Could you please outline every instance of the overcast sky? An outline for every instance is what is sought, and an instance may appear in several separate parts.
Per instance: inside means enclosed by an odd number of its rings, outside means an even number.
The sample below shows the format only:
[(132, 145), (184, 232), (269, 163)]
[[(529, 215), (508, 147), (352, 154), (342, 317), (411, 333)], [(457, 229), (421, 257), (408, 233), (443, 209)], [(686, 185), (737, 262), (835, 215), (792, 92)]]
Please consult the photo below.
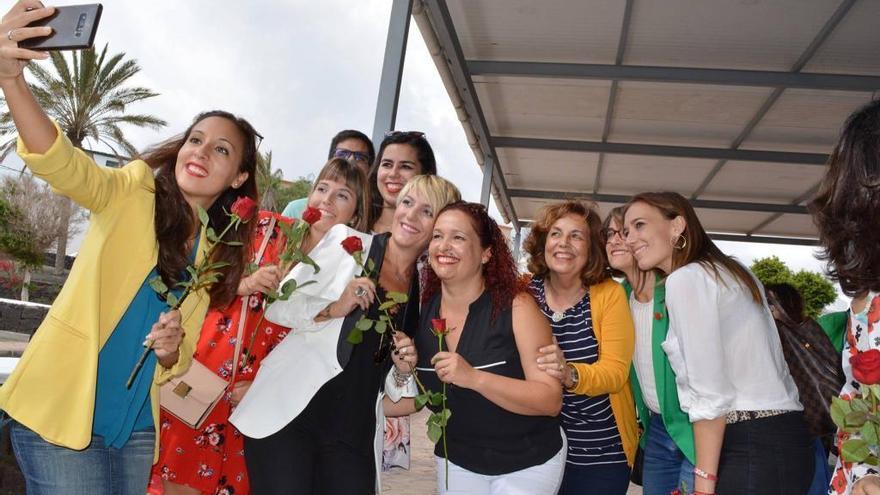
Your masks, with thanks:
[[(140, 149), (184, 130), (198, 112), (222, 108), (247, 118), (265, 138), (260, 149), (273, 151), (273, 163), (289, 180), (315, 173), (325, 162), (330, 139), (339, 129), (354, 128), (371, 135), (391, 3), (387, 0), (259, 0), (240, 2), (154, 0), (150, 2), (106, 1), (95, 45), (100, 48), (107, 42), (112, 53), (123, 51), (143, 68), (133, 82), (161, 93), (158, 97), (132, 107), (131, 112), (156, 114), (170, 123), (164, 131), (126, 128), (128, 138)], [(466, 200), (479, 201), (481, 175), (463, 131), (415, 23), (411, 23), (396, 129), (424, 131), (436, 152), (439, 174), (457, 183)], [(774, 253), (795, 269), (822, 270), (811, 248), (723, 242), (718, 246), (745, 262)]]

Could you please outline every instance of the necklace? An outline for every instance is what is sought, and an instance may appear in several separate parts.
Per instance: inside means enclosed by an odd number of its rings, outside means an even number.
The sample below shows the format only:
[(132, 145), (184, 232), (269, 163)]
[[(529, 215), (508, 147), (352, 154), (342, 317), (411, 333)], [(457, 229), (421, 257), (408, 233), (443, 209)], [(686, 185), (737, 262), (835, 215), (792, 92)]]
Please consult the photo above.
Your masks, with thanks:
[[(565, 312), (583, 298), (584, 294), (582, 293), (583, 287), (574, 295), (576, 296), (569, 304), (565, 306), (565, 309), (557, 311), (553, 311), (551, 316), (551, 320), (555, 323), (560, 322), (564, 317)], [(545, 297), (548, 292), (545, 287)], [(548, 283), (546, 286), (547, 288), (551, 287)], [(549, 309), (549, 301), (547, 305)]]

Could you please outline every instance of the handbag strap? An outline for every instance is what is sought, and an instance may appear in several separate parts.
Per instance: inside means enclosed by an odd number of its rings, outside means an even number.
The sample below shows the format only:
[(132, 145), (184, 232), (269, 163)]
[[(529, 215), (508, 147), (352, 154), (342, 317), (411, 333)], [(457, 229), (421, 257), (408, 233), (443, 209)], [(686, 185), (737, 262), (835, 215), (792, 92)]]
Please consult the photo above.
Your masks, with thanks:
[[(234, 353), (233, 366), (231, 378), (229, 383), (233, 385), (237, 372), (238, 364), (241, 356), (240, 355), (244, 331), (247, 319), (249, 303), (251, 294), (242, 298), (242, 303)], [(269, 241), (272, 236), (276, 221), (276, 217), (272, 215), (259, 249), (254, 259), (254, 263), (259, 265)]]

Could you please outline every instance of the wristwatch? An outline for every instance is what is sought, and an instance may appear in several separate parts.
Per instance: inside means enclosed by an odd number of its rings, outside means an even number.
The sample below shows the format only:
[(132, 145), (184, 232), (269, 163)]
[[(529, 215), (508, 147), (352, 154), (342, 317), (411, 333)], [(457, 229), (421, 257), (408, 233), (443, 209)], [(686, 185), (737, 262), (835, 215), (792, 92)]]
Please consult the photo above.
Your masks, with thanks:
[(578, 385), (579, 381), (579, 373), (576, 367), (571, 363), (567, 361), (566, 365), (572, 384), (570, 387), (565, 388), (570, 391), (576, 389)]

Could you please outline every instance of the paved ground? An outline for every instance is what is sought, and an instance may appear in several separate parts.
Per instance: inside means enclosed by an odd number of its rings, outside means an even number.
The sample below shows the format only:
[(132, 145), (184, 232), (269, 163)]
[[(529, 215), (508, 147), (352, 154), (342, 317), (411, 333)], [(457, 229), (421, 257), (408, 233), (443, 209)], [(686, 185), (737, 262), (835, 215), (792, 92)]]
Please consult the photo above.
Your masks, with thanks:
[(15, 332), (4, 331), (0, 331), (0, 357), (20, 357), (30, 337), (29, 335)]
[[(425, 410), (411, 417), (411, 442), (412, 452), (411, 467), (409, 471), (401, 469), (395, 469), (388, 473), (383, 473), (383, 493), (394, 495), (429, 495), (437, 493), (437, 484), (433, 452), (433, 444), (427, 439), (425, 421), (428, 413)], [(632, 485), (626, 495), (640, 495), (642, 492), (640, 487)]]

